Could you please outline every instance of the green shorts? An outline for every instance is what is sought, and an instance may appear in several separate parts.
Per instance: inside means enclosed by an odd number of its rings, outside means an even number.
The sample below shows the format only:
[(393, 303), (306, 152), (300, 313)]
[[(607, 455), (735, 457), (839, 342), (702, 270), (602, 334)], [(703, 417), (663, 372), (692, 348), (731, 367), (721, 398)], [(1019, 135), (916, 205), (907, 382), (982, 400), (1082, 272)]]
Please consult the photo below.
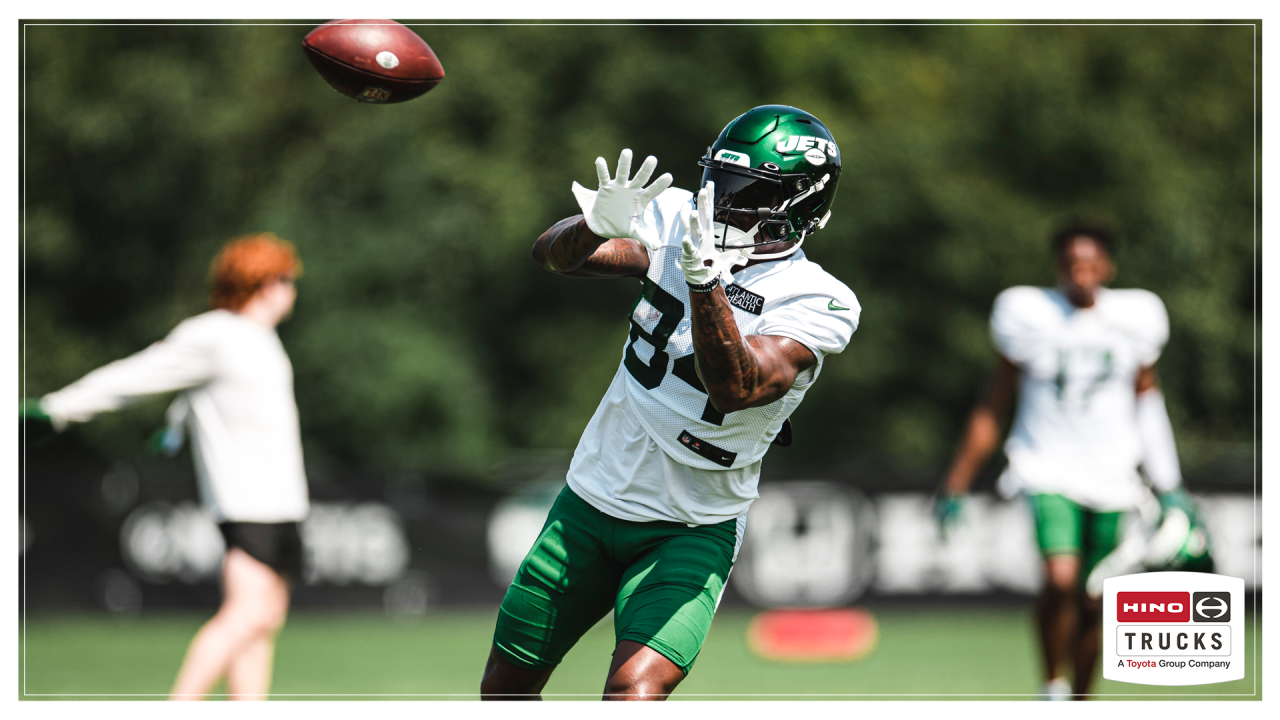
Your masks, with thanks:
[(1044, 557), (1065, 554), (1077, 556), (1081, 563), (1079, 581), (1082, 586), (1096, 564), (1120, 545), (1124, 512), (1096, 512), (1057, 494), (1034, 494), (1028, 496), (1035, 517), (1037, 542), (1041, 553)]
[(735, 556), (736, 522), (732, 520), (713, 525), (688, 527), (684, 522), (626, 522), (600, 512), (566, 487), (559, 495), (538, 538), (521, 565), (500, 606), (493, 645), (509, 661), (521, 667), (543, 669), (556, 667), (579, 638), (610, 611), (614, 612), (615, 643), (627, 639), (650, 647), (688, 673), (707, 635)]

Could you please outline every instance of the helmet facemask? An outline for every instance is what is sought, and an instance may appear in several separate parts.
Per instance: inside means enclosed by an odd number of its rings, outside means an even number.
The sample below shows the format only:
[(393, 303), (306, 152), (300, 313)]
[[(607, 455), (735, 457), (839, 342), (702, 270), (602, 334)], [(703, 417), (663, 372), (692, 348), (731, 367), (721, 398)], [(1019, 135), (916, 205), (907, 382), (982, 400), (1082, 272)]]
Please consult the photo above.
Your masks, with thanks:
[[(714, 182), (714, 246), (721, 251), (740, 249), (746, 257), (757, 259), (776, 259), (792, 254), (819, 224), (815, 221), (798, 228), (792, 223), (790, 210), (814, 192), (814, 183), (802, 173), (782, 174), (773, 163), (765, 163), (759, 168), (747, 168), (732, 163), (704, 159), (698, 163), (704, 168), (703, 183)], [(779, 253), (761, 254), (756, 249), (780, 244), (795, 239), (796, 245)]]

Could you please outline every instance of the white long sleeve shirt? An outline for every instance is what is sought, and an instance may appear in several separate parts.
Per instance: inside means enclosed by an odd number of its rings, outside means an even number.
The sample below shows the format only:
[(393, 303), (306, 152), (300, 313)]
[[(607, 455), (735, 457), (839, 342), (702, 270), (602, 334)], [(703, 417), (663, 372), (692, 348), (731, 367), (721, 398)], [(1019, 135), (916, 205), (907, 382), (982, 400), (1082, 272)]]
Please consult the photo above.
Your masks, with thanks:
[(116, 410), (141, 397), (183, 389), (179, 403), (189, 407), (184, 421), (190, 434), (201, 499), (218, 521), (283, 522), (304, 520), (309, 507), (291, 365), (275, 331), (226, 310), (215, 310), (184, 320), (163, 340), (138, 353), (95, 370), (73, 384), (42, 398), (41, 406), (59, 430), (70, 422), (83, 422), (100, 413)]

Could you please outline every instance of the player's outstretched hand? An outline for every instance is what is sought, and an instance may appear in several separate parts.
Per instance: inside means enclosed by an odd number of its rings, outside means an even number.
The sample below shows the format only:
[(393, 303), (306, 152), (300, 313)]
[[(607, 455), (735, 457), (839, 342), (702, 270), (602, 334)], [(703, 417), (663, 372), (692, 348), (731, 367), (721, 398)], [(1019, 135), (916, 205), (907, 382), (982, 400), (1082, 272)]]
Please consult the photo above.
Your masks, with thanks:
[(731, 273), (733, 267), (745, 263), (747, 259), (740, 250), (717, 251), (714, 241), (713, 208), (714, 183), (710, 181), (700, 190), (696, 198), (696, 208), (686, 204), (681, 210), (680, 221), (684, 231), (682, 246), (681, 265), (686, 281), (692, 286), (704, 286), (723, 275), (727, 275), (726, 281), (732, 282)]
[(648, 156), (632, 179), (628, 179), (632, 161), (632, 150), (624, 149), (619, 158), (616, 176), (611, 178), (603, 156), (596, 159), (599, 186), (597, 191), (591, 191), (574, 181), (572, 188), (590, 230), (597, 235), (606, 238), (632, 238), (652, 250), (658, 248), (661, 243), (657, 228), (647, 222), (643, 211), (654, 199), (671, 185), (673, 178), (666, 172), (645, 188), (657, 164), (657, 158)]
[(51, 422), (50, 416), (42, 409), (38, 398), (25, 398), (20, 401), (20, 420), (24, 422), (28, 420), (35, 420), (47, 423)]
[(967, 495), (943, 491), (939, 491), (934, 499), (934, 514), (938, 524), (941, 537), (946, 541), (951, 531), (958, 525), (959, 521)]

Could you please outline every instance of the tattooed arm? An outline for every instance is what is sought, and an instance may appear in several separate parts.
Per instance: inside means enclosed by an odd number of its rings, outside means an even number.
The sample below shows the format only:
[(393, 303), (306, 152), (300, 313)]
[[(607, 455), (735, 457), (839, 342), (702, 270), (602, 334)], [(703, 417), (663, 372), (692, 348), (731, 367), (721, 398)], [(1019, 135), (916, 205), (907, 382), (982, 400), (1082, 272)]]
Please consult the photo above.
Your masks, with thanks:
[(649, 255), (635, 239), (606, 239), (591, 232), (581, 214), (558, 222), (539, 237), (532, 247), (533, 260), (548, 271), (572, 277), (596, 278), (613, 277), (643, 277), (649, 269)]
[(725, 413), (769, 404), (783, 397), (792, 385), (799, 373), (815, 365), (817, 360), (813, 352), (801, 343), (786, 337), (762, 335), (741, 336), (734, 318), (732, 309), (722, 287), (707, 293), (690, 293), (696, 370), (708, 393), (711, 404), (719, 411)]

